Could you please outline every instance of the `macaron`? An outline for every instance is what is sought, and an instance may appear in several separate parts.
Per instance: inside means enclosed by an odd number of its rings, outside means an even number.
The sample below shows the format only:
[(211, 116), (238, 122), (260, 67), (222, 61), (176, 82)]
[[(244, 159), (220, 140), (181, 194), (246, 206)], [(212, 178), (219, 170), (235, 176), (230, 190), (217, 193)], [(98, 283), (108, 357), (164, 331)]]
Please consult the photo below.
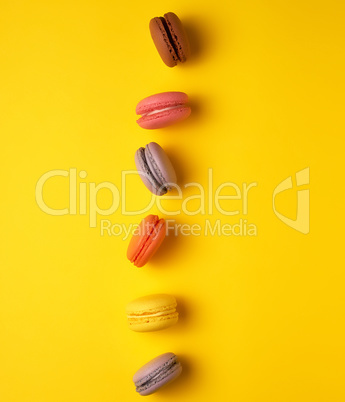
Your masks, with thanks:
[(142, 267), (148, 262), (158, 249), (166, 236), (166, 224), (164, 219), (159, 219), (159, 217), (155, 215), (149, 215), (142, 220), (138, 228), (134, 233), (129, 244), (127, 251), (127, 258), (137, 267)]
[(178, 377), (182, 371), (182, 367), (177, 356), (173, 353), (166, 353), (156, 357), (147, 363), (136, 372), (133, 377), (133, 381), (136, 387), (136, 390), (140, 395), (145, 396), (152, 394)]
[(190, 47), (188, 38), (184, 28), (180, 20), (177, 15), (171, 12), (167, 12), (163, 17), (156, 17), (151, 19), (149, 26), (152, 39), (164, 63), (169, 67), (174, 67), (180, 62), (182, 63), (186, 61), (190, 55)]
[(174, 296), (163, 294), (157, 294), (153, 295), (145, 296), (134, 300), (127, 305), (126, 310), (129, 327), (132, 330), (138, 332), (145, 332), (161, 330), (169, 327), (177, 323), (178, 319), (178, 313), (176, 310), (177, 303)]
[(176, 183), (177, 180), (175, 171), (170, 160), (164, 150), (156, 142), (152, 142), (145, 146), (146, 148), (142, 147), (137, 150), (135, 154), (135, 163), (139, 174), (144, 184), (153, 194), (161, 196), (165, 194), (171, 189), (171, 185)]
[(146, 129), (154, 129), (163, 128), (169, 126), (185, 119), (191, 114), (191, 108), (187, 105), (188, 99), (188, 95), (182, 92), (165, 92), (157, 94), (145, 98), (138, 103), (136, 107), (136, 114), (141, 116), (137, 121), (139, 126)]

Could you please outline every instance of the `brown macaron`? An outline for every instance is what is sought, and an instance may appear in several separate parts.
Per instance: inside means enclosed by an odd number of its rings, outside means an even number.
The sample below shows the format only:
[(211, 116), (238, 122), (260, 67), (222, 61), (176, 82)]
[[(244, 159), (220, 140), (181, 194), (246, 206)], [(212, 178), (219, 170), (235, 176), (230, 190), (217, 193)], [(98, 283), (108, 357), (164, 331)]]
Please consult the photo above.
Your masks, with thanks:
[(190, 48), (188, 38), (180, 20), (175, 13), (170, 12), (163, 15), (165, 17), (156, 17), (151, 20), (149, 26), (152, 38), (157, 49), (163, 61), (167, 66), (172, 67), (176, 66), (179, 62), (183, 63), (187, 60), (190, 54)]

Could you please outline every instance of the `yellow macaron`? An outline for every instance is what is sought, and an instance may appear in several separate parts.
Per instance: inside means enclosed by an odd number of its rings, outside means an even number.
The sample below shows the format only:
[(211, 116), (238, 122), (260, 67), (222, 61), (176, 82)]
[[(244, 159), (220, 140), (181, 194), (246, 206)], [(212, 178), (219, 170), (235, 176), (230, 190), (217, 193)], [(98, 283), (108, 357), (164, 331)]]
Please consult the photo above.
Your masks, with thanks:
[(178, 313), (176, 309), (177, 304), (174, 296), (163, 294), (154, 294), (156, 295), (145, 296), (134, 300), (128, 304), (126, 310), (129, 326), (134, 331), (141, 332), (154, 331), (164, 329), (178, 322)]

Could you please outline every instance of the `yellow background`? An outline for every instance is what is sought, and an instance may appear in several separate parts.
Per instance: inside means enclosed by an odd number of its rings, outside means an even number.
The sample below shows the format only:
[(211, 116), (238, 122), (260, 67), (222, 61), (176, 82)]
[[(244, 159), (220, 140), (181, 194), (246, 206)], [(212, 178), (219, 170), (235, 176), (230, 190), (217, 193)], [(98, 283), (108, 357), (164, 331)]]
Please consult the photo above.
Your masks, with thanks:
[[(205, 1), (33, 1), (0, 0), (1, 265), (0, 276), (0, 402), (140, 401), (131, 379), (136, 369), (158, 354), (171, 351), (179, 355), (185, 370), (175, 384), (148, 398), (153, 401), (260, 401), (344, 402), (344, 200), (344, 5), (342, 1)], [(100, 227), (90, 229), (87, 215), (50, 216), (39, 210), (35, 200), (35, 185), (43, 173), (55, 169), (86, 171), (88, 176), (77, 184), (109, 181), (121, 188), (121, 170), (134, 169), (134, 150), (154, 140), (165, 148), (176, 168), (180, 185), (195, 181), (207, 186), (207, 170), (213, 167), (215, 187), (227, 180), (237, 184), (257, 182), (258, 186), (250, 191), (248, 216), (203, 215), (174, 217), (178, 223), (198, 223), (204, 227), (206, 218), (235, 224), (241, 216), (257, 226), (257, 236), (169, 236), (149, 265), (136, 270), (126, 259), (128, 240), (100, 234)], [(306, 167), (310, 167), (310, 234), (304, 235), (283, 224), (272, 212), (272, 194), (276, 184)], [(140, 334), (129, 331), (124, 311), (127, 302), (142, 295), (162, 292), (177, 296), (181, 321), (174, 327), (161, 332)], [(164, 130), (146, 131), (136, 125), (135, 105), (143, 97), (170, 89), (187, 92), (194, 112), (186, 122)], [(148, 32), (149, 19), (169, 11), (177, 12), (189, 32), (194, 57), (183, 65), (170, 69), (161, 62)], [(43, 189), (46, 203), (55, 208), (68, 207), (68, 178), (52, 178)], [(129, 208), (143, 208), (150, 195), (137, 176), (128, 181), (126, 196)], [(277, 208), (291, 217), (295, 215), (296, 190), (277, 198)], [(108, 218), (114, 223), (126, 224), (138, 223), (143, 216), (125, 216), (120, 209)], [(99, 205), (106, 208), (112, 200), (106, 191), (99, 193)], [(181, 201), (165, 201), (166, 208), (175, 209)], [(224, 208), (232, 210), (237, 201), (223, 201)], [(193, 193), (186, 189), (183, 198)]]

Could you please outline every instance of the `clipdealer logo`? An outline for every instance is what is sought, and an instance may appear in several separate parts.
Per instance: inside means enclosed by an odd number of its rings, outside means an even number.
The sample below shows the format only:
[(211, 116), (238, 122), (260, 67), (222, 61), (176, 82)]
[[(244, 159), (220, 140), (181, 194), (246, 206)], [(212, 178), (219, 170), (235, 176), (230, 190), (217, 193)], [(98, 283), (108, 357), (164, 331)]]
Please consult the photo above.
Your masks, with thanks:
[[(246, 236), (257, 236), (257, 226), (246, 219), (248, 213), (249, 195), (257, 185), (257, 182), (237, 184), (230, 182), (224, 182), (217, 185), (214, 182), (213, 169), (209, 168), (207, 172), (207, 182), (203, 185), (196, 182), (187, 183), (182, 186), (174, 185), (171, 193), (160, 198), (151, 193), (151, 197), (140, 210), (129, 210), (126, 199), (127, 187), (127, 178), (132, 175), (138, 176), (137, 170), (127, 170), (121, 172), (121, 184), (119, 189), (115, 184), (108, 181), (98, 183), (81, 181), (87, 178), (87, 172), (82, 169), (79, 173), (75, 167), (68, 170), (52, 170), (45, 173), (38, 179), (35, 191), (36, 202), (39, 208), (45, 213), (52, 216), (73, 215), (89, 215), (89, 227), (94, 228), (100, 223), (101, 235), (107, 234), (115, 236), (124, 235), (128, 237), (127, 233), (129, 229), (118, 223), (114, 223), (109, 219), (102, 219), (112, 215), (120, 209), (121, 216), (135, 216), (150, 212), (154, 206), (169, 221), (167, 227), (167, 234), (176, 232), (177, 227), (181, 235), (195, 235), (203, 229), (200, 225), (182, 225), (175, 223), (174, 228), (171, 227), (173, 220), (168, 218), (182, 214), (189, 216), (201, 215), (211, 217), (205, 220), (204, 231), (205, 235)], [(44, 189), (47, 183), (57, 177), (63, 177), (68, 180), (69, 198), (64, 208), (57, 209), (47, 203), (44, 197)], [(111, 194), (111, 201), (107, 208), (101, 208), (98, 202), (98, 196), (105, 191)], [(230, 224), (229, 222), (223, 223), (219, 218), (215, 222), (211, 222), (212, 217), (215, 213), (222, 216), (240, 218)], [(189, 196), (184, 196), (182, 188), (188, 189)], [(224, 205), (226, 201), (230, 201), (230, 208), (228, 202), (226, 210)]]
[[(188, 188), (191, 195), (184, 198), (181, 186), (175, 185), (172, 194), (162, 197), (158, 197), (152, 194), (150, 200), (139, 210), (128, 210), (126, 200), (127, 176), (138, 175), (137, 170), (127, 170), (121, 172), (121, 184), (120, 189), (112, 182), (106, 181), (99, 183), (82, 181), (89, 175), (84, 169), (78, 172), (75, 167), (68, 170), (57, 169), (49, 171), (43, 174), (36, 183), (35, 196), (38, 207), (45, 213), (52, 216), (73, 215), (88, 215), (90, 228), (96, 228), (99, 221), (101, 236), (120, 236), (126, 239), (136, 230), (137, 225), (126, 225), (111, 221), (109, 217), (114, 214), (120, 209), (122, 216), (133, 216), (148, 213), (155, 206), (161, 214), (166, 216), (167, 228), (167, 234), (200, 236), (201, 234), (213, 236), (257, 236), (257, 226), (248, 220), (249, 202), (249, 194), (258, 186), (257, 182), (238, 184), (226, 181), (215, 186), (212, 167), (208, 169), (207, 182), (203, 185), (196, 182), (184, 184), (183, 188)], [(277, 195), (293, 188), (291, 176), (277, 185), (273, 192), (272, 201), (274, 214), (286, 225), (304, 234), (309, 234), (309, 189), (302, 188), (297, 191), (297, 218), (294, 220), (285, 216), (277, 210), (275, 203)], [(44, 188), (47, 182), (56, 177), (63, 177), (68, 180), (69, 198), (64, 208), (56, 209), (46, 203), (44, 197)], [(178, 224), (168, 217), (180, 215), (182, 213), (188, 216), (205, 215), (205, 224)], [(309, 167), (296, 173), (296, 180), (297, 188), (309, 184)], [(111, 201), (107, 208), (101, 208), (98, 203), (98, 196), (105, 191), (111, 193)], [(229, 217), (230, 221), (225, 223), (220, 219), (212, 220), (213, 214)], [(230, 201), (231, 209), (225, 209), (223, 201)], [(169, 209), (162, 205), (172, 200)], [(234, 222), (234, 217), (239, 219)]]
[[(310, 230), (310, 198), (309, 189), (301, 189), (297, 190), (297, 196), (296, 219), (289, 218), (282, 214), (277, 211), (275, 204), (275, 200), (277, 195), (293, 188), (293, 181), (291, 175), (276, 186), (273, 193), (273, 210), (276, 216), (284, 223), (291, 228), (304, 234), (308, 234)], [(310, 171), (309, 167), (297, 172), (295, 175), (296, 179), (296, 184), (297, 188), (311, 184), (310, 183)]]

